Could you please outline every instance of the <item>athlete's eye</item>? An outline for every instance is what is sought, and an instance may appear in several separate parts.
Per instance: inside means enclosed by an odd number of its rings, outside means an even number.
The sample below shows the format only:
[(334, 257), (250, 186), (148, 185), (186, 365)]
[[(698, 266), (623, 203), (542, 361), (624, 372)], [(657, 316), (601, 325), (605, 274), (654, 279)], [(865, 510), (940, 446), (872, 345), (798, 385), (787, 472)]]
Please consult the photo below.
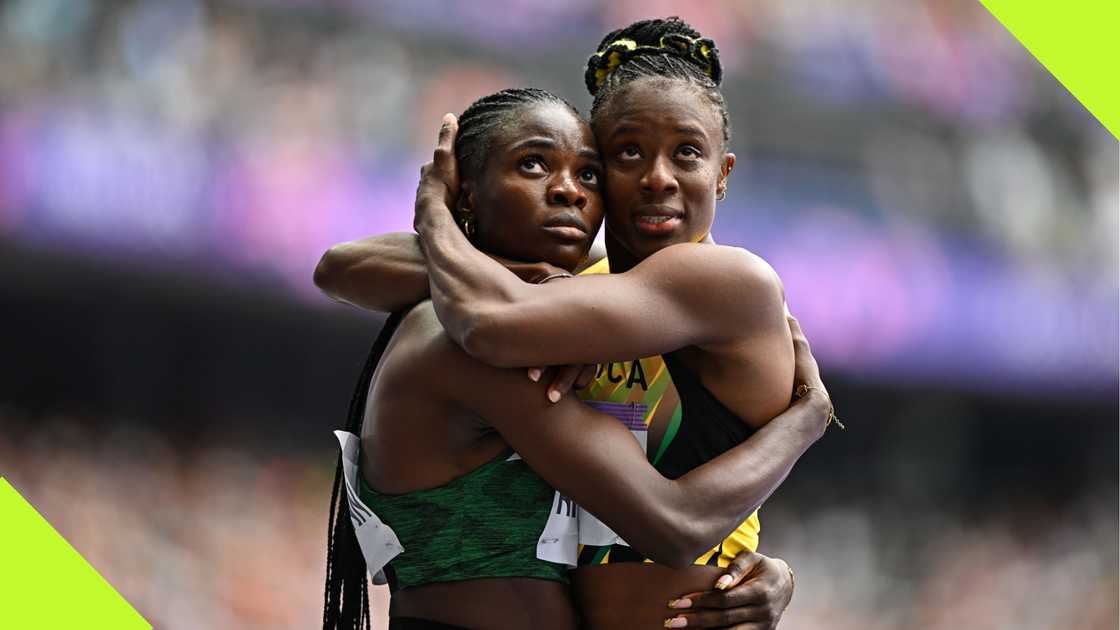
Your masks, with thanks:
[(580, 171), (578, 176), (581, 182), (590, 186), (597, 186), (599, 182), (599, 174), (594, 169), (587, 168)]
[(641, 150), (635, 145), (626, 145), (617, 155), (618, 159), (625, 160), (630, 160), (639, 159), (641, 156)]
[(702, 154), (699, 149), (691, 145), (683, 145), (677, 149), (677, 155), (686, 159), (698, 159), (702, 157)]
[(529, 156), (519, 160), (519, 168), (526, 172), (533, 173), (542, 173), (546, 172), (546, 169), (544, 161), (540, 156)]

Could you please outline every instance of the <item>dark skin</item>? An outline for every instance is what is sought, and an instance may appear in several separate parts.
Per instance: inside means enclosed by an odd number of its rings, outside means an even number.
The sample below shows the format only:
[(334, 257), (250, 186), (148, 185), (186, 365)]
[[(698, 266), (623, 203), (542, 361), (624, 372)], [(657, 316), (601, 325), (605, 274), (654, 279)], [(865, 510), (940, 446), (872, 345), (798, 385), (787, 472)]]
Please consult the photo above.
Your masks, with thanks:
[[(641, 612), (647, 621), (667, 614), (686, 618), (688, 627), (706, 628), (727, 627), (755, 630), (775, 629), (792, 597), (793, 587), (792, 572), (784, 560), (745, 550), (737, 556), (719, 577), (731, 577), (724, 589), (712, 589), (711, 568), (694, 567), (685, 572), (660, 575), (643, 567), (637, 581), (623, 565), (602, 566), (602, 578), (593, 583), (599, 592), (590, 594), (587, 579), (577, 582), (581, 601), (601, 600), (609, 605), (603, 608)], [(415, 234), (387, 234), (333, 246), (324, 256), (314, 275), (316, 284), (335, 299), (370, 310), (396, 310), (428, 297), (428, 280), (425, 261)], [(807, 342), (795, 319), (789, 317), (798, 364), (796, 382), (824, 389)], [(551, 265), (522, 263), (496, 258), (528, 282), (535, 282), (555, 270)], [(549, 386), (549, 393), (557, 398), (575, 383), (581, 389), (576, 379), (580, 369), (563, 369)], [(448, 585), (432, 585), (430, 595), (436, 602), (445, 599)], [(471, 602), (491, 601), (493, 593), (484, 598), (462, 591), (461, 596)], [(477, 583), (455, 585), (456, 589), (477, 588)], [(506, 601), (520, 601), (521, 595), (511, 592)], [(671, 597), (668, 613), (662, 603), (663, 597)], [(657, 585), (657, 592), (650, 592), (650, 582)], [(639, 586), (620, 592), (618, 587)], [(491, 581), (485, 588), (492, 589), (498, 586)], [(546, 372), (542, 382), (551, 380)]]
[[(429, 302), (412, 309), (388, 348), (372, 384), (363, 433), (363, 469), (371, 486), (384, 492), (405, 492), (447, 483), (496, 456), (509, 444), (550, 484), (578, 500), (642, 552), (669, 566), (682, 566), (720, 540), (780, 483), (797, 457), (822, 433), (828, 406), (825, 394), (810, 395), (745, 443), (675, 481), (664, 479), (649, 464), (643, 451), (624, 426), (568, 397), (553, 405), (543, 397), (543, 385), (530, 383), (521, 371), (487, 367), (469, 356), (447, 336)], [(493, 148), (484, 173), (487, 183), (477, 180), (466, 186), (473, 196), (459, 207), (472, 211), (487, 242), (513, 245), (537, 241), (553, 265), (573, 265), (583, 256), (571, 244), (589, 245), (573, 233), (554, 231), (556, 217), (578, 214), (591, 228), (602, 214), (601, 201), (586, 172), (589, 162), (584, 148), (592, 147), (591, 131), (563, 107), (530, 108)], [(558, 583), (528, 579), (489, 579), (417, 587), (395, 593), (391, 607), (394, 615), (423, 617), (471, 627), (574, 627), (569, 591)], [(418, 205), (444, 196), (444, 189), (428, 167), (418, 192)], [(510, 155), (529, 132), (551, 138), (555, 148), (537, 146), (524, 157)], [(443, 169), (451, 160), (449, 131), (435, 157)], [(513, 250), (496, 252), (513, 258), (520, 253)], [(483, 222), (492, 223), (492, 233), (481, 229)], [(457, 378), (431, 378), (440, 374), (455, 374)], [(817, 379), (813, 363), (807, 378)]]
[[(551, 112), (547, 118), (525, 120), (519, 130), (523, 137), (492, 144), (485, 177), (466, 178), (462, 183), (456, 207), (460, 215), (476, 215), (483, 209), (516, 208), (531, 215), (516, 217), (519, 221), (528, 218), (544, 229), (526, 232), (507, 229), (506, 223), (510, 220), (495, 216), (480, 217), (475, 221), (477, 233), (473, 242), (481, 251), (500, 252), (505, 258), (521, 261), (545, 260), (558, 267), (571, 270), (585, 259), (603, 218), (600, 189), (603, 176), (598, 154), (584, 124), (573, 117), (558, 115), (559, 104), (538, 107)], [(555, 173), (559, 155), (575, 157), (582, 161), (575, 173)], [(543, 209), (536, 202), (542, 180), (550, 183), (546, 191), (548, 205)], [(493, 176), (495, 172), (502, 174), (518, 173), (519, 177)], [(548, 122), (557, 123), (559, 127), (549, 129)]]
[(698, 88), (670, 79), (649, 78), (631, 83), (612, 99), (599, 118), (596, 132), (607, 168), (607, 203), (611, 211), (608, 215), (607, 245), (613, 272), (625, 272), (643, 260), (674, 244), (703, 242), (709, 236), (714, 219), (716, 199), (727, 191), (727, 178), (735, 166), (735, 154), (725, 151), (720, 114), (714, 105), (702, 102)]
[[(640, 585), (631, 595), (640, 594), (639, 601), (629, 601), (622, 608), (616, 604), (633, 598), (613, 588), (618, 567), (590, 570), (603, 576), (593, 589), (579, 587), (595, 581), (582, 580), (577, 583), (585, 613), (594, 612), (595, 593), (601, 593), (603, 601), (610, 609), (627, 611), (628, 620), (634, 623), (633, 627), (648, 627), (652, 620), (665, 618), (665, 601), (672, 598), (674, 609), (681, 611), (692, 627), (724, 627), (735, 621), (747, 622), (742, 627), (771, 628), (776, 625), (792, 594), (792, 575), (784, 562), (752, 552), (743, 552), (724, 570), (700, 567), (661, 574), (643, 571), (638, 582), (628, 576), (619, 582)], [(371, 264), (364, 250), (371, 247), (384, 252), (375, 239), (367, 239), (350, 246), (332, 248), (316, 272), (316, 282), (336, 296), (360, 304), (385, 304), (385, 279), (396, 277), (388, 293), (406, 291), (412, 286), (406, 281), (424, 273), (423, 257), (417, 255), (415, 237), (407, 235), (380, 237), (381, 244), (389, 240), (390, 249), (407, 255), (388, 259), (397, 266), (386, 275), (384, 264)], [(736, 495), (738, 501), (753, 494), (768, 475), (766, 471), (791, 466), (802, 448), (795, 439), (780, 443), (770, 459), (760, 458), (753, 470), (757, 477), (745, 495)], [(824, 391), (807, 343), (792, 317), (790, 325), (798, 352), (798, 380), (818, 388), (811, 396), (820, 398), (818, 411), (827, 407), (827, 396), (816, 394)], [(794, 407), (779, 421), (795, 424), (805, 411)], [(433, 601), (443, 601), (446, 596), (446, 585), (433, 589)], [(363, 289), (349, 294), (338, 290), (340, 286)], [(721, 574), (720, 585), (725, 590), (712, 590), (711, 586)], [(373, 279), (380, 292), (371, 292), (367, 281)], [(477, 589), (478, 582), (458, 584), (464, 588)], [(472, 593), (471, 600), (477, 600), (480, 594)], [(446, 161), (449, 151), (441, 152)], [(711, 465), (720, 466), (719, 459)], [(395, 614), (407, 614), (398, 609)]]
[(734, 156), (724, 151), (718, 111), (685, 83), (646, 80), (635, 82), (615, 98), (627, 104), (616, 116), (605, 115), (598, 131), (607, 167), (609, 250), (613, 273), (529, 286), (470, 246), (450, 221), (446, 205), (417, 206), (416, 224), (428, 259), (433, 303), (449, 334), (472, 355), (488, 364), (506, 367), (604, 362), (676, 351), (711, 393), (747, 423), (759, 427), (786, 408), (793, 383), (793, 347), (784, 314), (784, 297), (778, 277), (765, 261), (742, 249), (700, 242), (710, 230), (717, 193), (734, 163)]
[[(710, 230), (715, 202), (735, 161), (725, 150), (718, 111), (688, 84), (655, 79), (634, 82), (616, 96), (616, 104), (601, 118), (597, 132), (609, 169), (610, 225), (619, 232), (607, 239), (613, 262), (623, 273), (585, 277), (539, 286), (526, 285), (468, 245), (449, 220), (447, 209), (458, 185), (453, 168), (443, 168), (444, 198), (417, 204), (416, 227), (427, 258), (434, 307), (448, 334), (471, 355), (493, 365), (514, 367), (554, 363), (593, 363), (675, 351), (715, 396), (749, 425), (763, 426), (786, 406), (793, 383), (793, 344), (784, 313), (784, 300), (777, 276), (765, 262), (746, 251), (702, 242)], [(586, 626), (603, 628), (642, 627), (654, 618), (652, 609), (639, 603), (662, 588), (685, 589), (688, 576), (700, 578), (686, 590), (703, 589), (704, 567), (668, 574), (639, 566), (624, 568), (582, 567), (573, 580)], [(687, 617), (664, 618), (673, 627), (682, 627)], [(613, 587), (631, 584), (633, 598)]]

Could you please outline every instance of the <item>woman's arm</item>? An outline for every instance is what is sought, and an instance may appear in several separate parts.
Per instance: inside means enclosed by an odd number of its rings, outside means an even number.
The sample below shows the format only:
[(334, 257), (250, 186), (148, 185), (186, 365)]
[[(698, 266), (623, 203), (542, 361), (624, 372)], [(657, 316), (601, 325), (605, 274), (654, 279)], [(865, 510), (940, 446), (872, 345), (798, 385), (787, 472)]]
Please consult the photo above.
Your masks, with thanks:
[[(335, 300), (373, 311), (392, 312), (403, 309), (429, 297), (429, 282), (427, 264), (417, 235), (412, 233), (389, 233), (334, 245), (323, 254), (314, 272), (314, 282), (323, 293)], [(546, 263), (528, 263), (490, 257), (525, 282), (534, 283), (562, 271)]]
[(692, 345), (789, 339), (783, 314), (783, 292), (776, 274), (763, 260), (744, 250), (710, 244), (679, 244), (664, 249), (623, 274), (587, 276), (541, 285), (527, 285), (477, 250), (459, 232), (449, 211), (457, 179), (452, 151), (453, 120), (445, 122), (433, 163), (424, 167), (417, 195), (415, 225), (428, 261), (431, 292), (435, 309), (450, 336), (473, 356), (489, 364), (503, 367), (602, 362), (659, 354)]
[[(391, 233), (333, 245), (321, 258), (314, 272), (314, 282), (323, 293), (335, 300), (372, 311), (395, 312), (427, 298), (429, 283), (426, 262), (417, 237), (414, 233)], [(549, 399), (557, 399), (574, 387), (579, 390), (593, 379), (595, 366), (567, 366), (544, 374), (546, 382), (550, 382)], [(533, 283), (557, 274), (560, 270), (545, 263), (528, 263), (494, 258), (524, 281)], [(538, 381), (543, 369), (530, 370), (538, 376), (529, 377)]]
[(487, 367), (470, 358), (445, 335), (428, 350), (445, 373), (470, 377), (441, 379), (453, 401), (495, 428), (535, 471), (556, 488), (588, 509), (637, 549), (659, 563), (674, 567), (684, 566), (717, 544), (778, 487), (802, 453), (823, 433), (830, 406), (823, 389), (814, 390), (742, 444), (674, 481), (664, 478), (648, 462), (645, 453), (623, 424), (568, 397), (555, 404), (546, 402), (539, 386), (527, 381), (521, 371)]
[(392, 233), (336, 244), (324, 253), (314, 272), (314, 282), (321, 291), (332, 298), (367, 310), (389, 312), (397, 311), (427, 298), (430, 290), (426, 262), (416, 234), (407, 233)]

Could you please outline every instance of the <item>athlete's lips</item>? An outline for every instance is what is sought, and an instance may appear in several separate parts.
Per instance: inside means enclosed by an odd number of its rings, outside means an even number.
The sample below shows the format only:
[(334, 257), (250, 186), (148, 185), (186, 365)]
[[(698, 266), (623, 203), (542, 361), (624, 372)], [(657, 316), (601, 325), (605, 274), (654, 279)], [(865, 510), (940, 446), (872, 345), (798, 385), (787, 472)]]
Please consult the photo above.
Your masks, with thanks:
[(631, 213), (631, 219), (638, 232), (650, 236), (662, 237), (672, 234), (682, 223), (684, 212), (669, 206), (651, 204), (635, 207)]
[(553, 234), (563, 239), (576, 241), (586, 239), (590, 233), (589, 229), (584, 221), (577, 214), (571, 213), (562, 213), (547, 220), (544, 224), (544, 228)]
[(683, 217), (684, 211), (666, 205), (656, 204), (649, 204), (635, 207), (631, 213), (632, 218), (637, 218), (642, 216), (679, 218)]

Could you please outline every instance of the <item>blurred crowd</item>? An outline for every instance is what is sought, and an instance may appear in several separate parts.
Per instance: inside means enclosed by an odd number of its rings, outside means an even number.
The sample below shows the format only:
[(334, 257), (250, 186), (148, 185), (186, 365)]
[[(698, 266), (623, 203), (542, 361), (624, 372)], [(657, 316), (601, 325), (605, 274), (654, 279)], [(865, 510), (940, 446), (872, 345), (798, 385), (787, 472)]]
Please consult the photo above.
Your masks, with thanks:
[[(0, 204), (7, 230), (22, 229), (24, 220), (124, 244), (172, 248), (210, 247), (280, 267), (325, 239), (408, 225), (407, 203), (417, 163), (430, 145), (434, 122), (444, 110), (459, 111), (476, 97), (501, 87), (540, 84), (585, 105), (581, 65), (605, 31), (639, 17), (673, 13), (673, 2), (575, 0), (558, 3), (492, 2), (468, 3), (364, 1), (348, 3), (266, 2), (15, 0), (0, 12), (0, 118), (6, 156)], [(895, 3), (871, 0), (855, 3), (700, 2), (684, 16), (720, 44), (727, 71), (725, 85), (740, 134), (736, 147), (779, 152), (758, 156), (764, 166), (794, 165), (855, 180), (869, 198), (852, 210), (914, 218), (990, 240), (1022, 262), (1056, 261), (1075, 266), (1116, 263), (1116, 214), (1115, 141), (974, 1)], [(842, 185), (825, 196), (839, 205), (853, 201)]]
[[(829, 378), (848, 382), (842, 415), (855, 414), (849, 437), (814, 447), (807, 459), (833, 455), (844, 468), (802, 467), (763, 509), (762, 551), (787, 558), (797, 571), (797, 590), (783, 629), (1116, 628), (1117, 615), (1116, 454), (1081, 465), (1094, 433), (1112, 431), (1120, 363), (1118, 142), (975, 0), (813, 2), (620, 0), (446, 2), (442, 0), (9, 0), (0, 4), (0, 248), (15, 244), (37, 263), (4, 276), (0, 296), (15, 305), (43, 302), (27, 319), (11, 308), (0, 319), (0, 331), (24, 330), (48, 318), (55, 331), (30, 329), (3, 384), (21, 400), (0, 400), (0, 472), (157, 628), (314, 628), (321, 610), (327, 504), (334, 459), (329, 440), (305, 442), (346, 400), (328, 389), (374, 320), (346, 323), (311, 287), (311, 270), (327, 245), (373, 233), (409, 229), (418, 165), (428, 157), (440, 116), (497, 89), (525, 84), (550, 89), (587, 111), (582, 66), (604, 34), (635, 19), (679, 14), (720, 44), (738, 164), (716, 222), (716, 240), (751, 248), (773, 264)], [(118, 422), (112, 410), (74, 416), (60, 411), (100, 400), (111, 408), (148, 398), (140, 417)], [(965, 459), (977, 440), (1014, 459), (1010, 475)], [(152, 407), (185, 414), (197, 407), (210, 437), (193, 436), (194, 425), (146, 417)], [(258, 444), (243, 437), (280, 419), (306, 432)], [(1009, 401), (1040, 411), (1012, 436), (1000, 432), (1021, 417), (998, 406)], [(236, 407), (238, 390), (252, 388), (268, 404), (250, 413)], [(856, 440), (876, 441), (876, 414), (899, 441), (852, 449)], [(246, 416), (228, 441), (212, 430), (237, 412)], [(118, 263), (121, 275), (82, 276), (78, 267)], [(1069, 483), (1057, 472), (1046, 495), (1035, 491), (1051, 469), (1082, 471)], [(970, 408), (954, 399), (976, 391), (1003, 397)], [(71, 373), (41, 348), (77, 353)], [(52, 252), (66, 252), (69, 263), (44, 271)], [(909, 400), (920, 387), (945, 408)], [(878, 399), (902, 390), (909, 407)], [(386, 594), (378, 590), (374, 608), (384, 615)], [(1090, 418), (1061, 401), (1086, 403)], [(89, 317), (71, 325), (71, 310)]]
[(27, 418), (6, 413), (0, 420), (0, 472), (125, 598), (156, 628), (311, 628), (321, 616), (327, 511), (333, 468), (330, 453), (287, 457), (264, 453), (242, 443), (183, 449), (162, 431), (125, 426), (94, 429), (78, 418), (55, 418), (28, 432)]
[[(332, 453), (282, 453), (245, 444), (200, 443), (185, 449), (160, 430), (125, 424), (93, 427), (88, 418), (52, 417), (37, 425), (9, 410), (0, 415), (0, 471), (150, 623), (159, 628), (315, 628), (321, 613), (328, 492), (333, 466)], [(781, 626), (785, 630), (947, 630), (1054, 629), (1105, 630), (1116, 627), (1117, 609), (1116, 479), (1074, 491), (1067, 508), (1025, 498), (977, 509), (937, 503), (913, 503), (914, 497), (853, 494), (850, 483), (809, 472), (819, 497), (811, 501), (779, 491), (764, 508), (761, 551), (787, 559), (798, 575), (794, 600)], [(376, 588), (372, 596), (377, 627), (384, 628), (387, 593)]]
[[(749, 247), (771, 260), (785, 281), (791, 305), (814, 329), (821, 354), (840, 366), (881, 375), (972, 381), (1004, 380), (1028, 388), (1077, 374), (1092, 387), (1114, 383), (1120, 370), (1109, 348), (1117, 344), (1118, 158), (1115, 140), (974, 0), (846, 3), (701, 2), (682, 7), (669, 2), (574, 0), (566, 3), (486, 2), (149, 1), (15, 0), (0, 7), (0, 235), (44, 247), (66, 247), (152, 264), (177, 265), (257, 282), (281, 279), (297, 294), (313, 297), (308, 273), (327, 245), (377, 232), (409, 229), (417, 166), (430, 148), (438, 117), (498, 88), (528, 84), (549, 88), (586, 107), (581, 67), (603, 33), (637, 18), (680, 12), (721, 45), (739, 163), (715, 229), (719, 241)], [(994, 321), (1017, 323), (995, 339), (988, 335)], [(914, 353), (926, 355), (927, 373), (912, 367)]]

